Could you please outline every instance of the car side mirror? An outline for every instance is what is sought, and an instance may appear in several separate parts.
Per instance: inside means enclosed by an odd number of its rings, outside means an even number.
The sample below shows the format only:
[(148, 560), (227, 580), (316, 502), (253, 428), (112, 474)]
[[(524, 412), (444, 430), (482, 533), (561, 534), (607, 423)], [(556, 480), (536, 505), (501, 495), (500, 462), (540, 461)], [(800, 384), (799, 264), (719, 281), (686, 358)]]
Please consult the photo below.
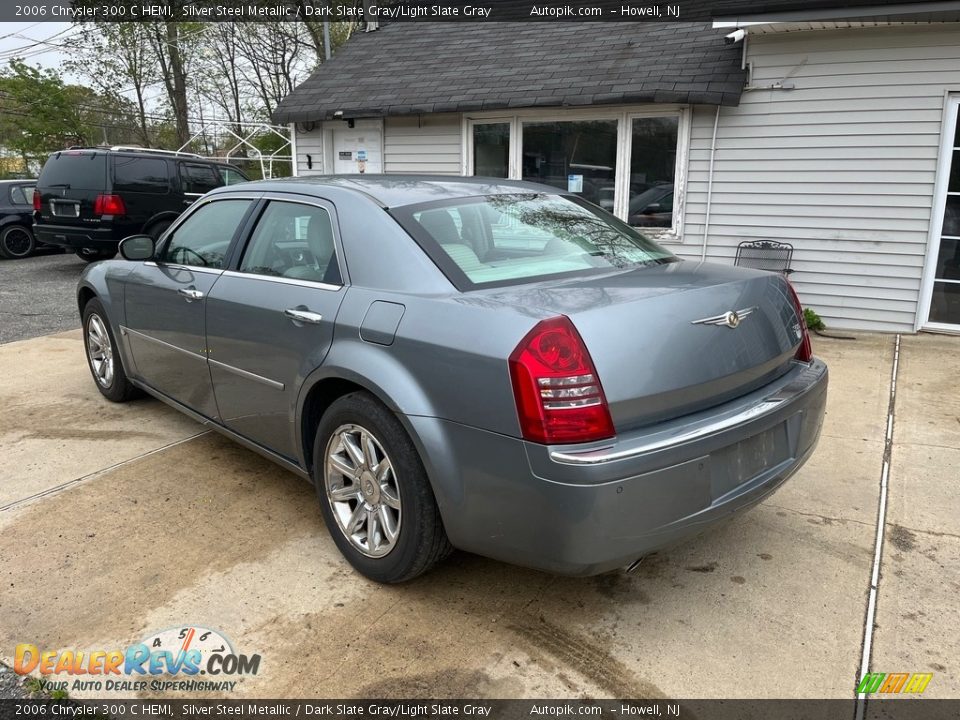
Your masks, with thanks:
[(662, 206), (658, 203), (652, 203), (646, 206), (642, 212), (642, 214), (653, 214), (657, 213), (662, 212)]
[(154, 239), (148, 235), (134, 235), (123, 239), (119, 244), (119, 252), (124, 259), (131, 261), (145, 261), (153, 258), (155, 251)]

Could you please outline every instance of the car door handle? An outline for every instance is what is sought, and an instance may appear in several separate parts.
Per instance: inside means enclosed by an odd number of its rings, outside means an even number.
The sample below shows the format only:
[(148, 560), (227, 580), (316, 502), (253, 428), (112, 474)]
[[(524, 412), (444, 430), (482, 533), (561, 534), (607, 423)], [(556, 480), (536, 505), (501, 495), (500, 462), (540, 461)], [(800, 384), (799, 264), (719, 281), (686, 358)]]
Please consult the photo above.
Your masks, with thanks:
[(199, 300), (204, 298), (205, 294), (201, 291), (197, 290), (194, 288), (181, 288), (176, 292), (186, 298), (188, 302), (195, 300)]
[(323, 318), (321, 314), (315, 313), (310, 311), (297, 308), (289, 308), (284, 311), (284, 315), (295, 322), (314, 324), (320, 324)]

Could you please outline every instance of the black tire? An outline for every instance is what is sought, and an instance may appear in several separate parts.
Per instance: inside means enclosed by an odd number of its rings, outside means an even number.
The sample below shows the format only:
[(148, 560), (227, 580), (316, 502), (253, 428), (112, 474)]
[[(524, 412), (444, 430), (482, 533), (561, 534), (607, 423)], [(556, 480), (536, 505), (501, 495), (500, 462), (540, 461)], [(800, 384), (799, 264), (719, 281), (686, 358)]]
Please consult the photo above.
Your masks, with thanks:
[(21, 225), (12, 225), (5, 228), (0, 233), (0, 256), (9, 259), (19, 259), (28, 257), (33, 254), (36, 248), (36, 241), (31, 230)]
[[(343, 555), (357, 571), (372, 580), (383, 583), (398, 583), (413, 579), (427, 571), (451, 552), (452, 548), (447, 538), (433, 492), (419, 456), (411, 440), (394, 414), (374, 397), (364, 392), (357, 392), (342, 397), (331, 404), (321, 420), (314, 442), (314, 476), (322, 513), (333, 540)], [(399, 531), (390, 550), (382, 557), (370, 557), (355, 546), (342, 527), (327, 491), (327, 445), (337, 442), (334, 438), (345, 426), (367, 431), (380, 446), (393, 469), (390, 478), (399, 496)], [(348, 508), (356, 508), (360, 501), (356, 498)], [(343, 510), (348, 501), (341, 501), (338, 506)]]
[(101, 250), (90, 248), (81, 248), (76, 251), (76, 256), (85, 262), (90, 263), (102, 260), (113, 259), (117, 254), (117, 250)]
[[(130, 383), (127, 377), (112, 328), (100, 301), (95, 298), (88, 301), (83, 310), (82, 323), (84, 348), (87, 364), (97, 388), (104, 397), (114, 402), (125, 402), (140, 395), (140, 391)], [(98, 372), (95, 347), (97, 342), (91, 339), (91, 330), (96, 323), (100, 323), (98, 329), (94, 331), (95, 335), (105, 333), (109, 343), (109, 357), (113, 365), (108, 378), (104, 372)]]
[(158, 241), (161, 236), (169, 227), (173, 222), (168, 220), (166, 221), (162, 220), (153, 223), (146, 228), (145, 233), (153, 238), (155, 242)]

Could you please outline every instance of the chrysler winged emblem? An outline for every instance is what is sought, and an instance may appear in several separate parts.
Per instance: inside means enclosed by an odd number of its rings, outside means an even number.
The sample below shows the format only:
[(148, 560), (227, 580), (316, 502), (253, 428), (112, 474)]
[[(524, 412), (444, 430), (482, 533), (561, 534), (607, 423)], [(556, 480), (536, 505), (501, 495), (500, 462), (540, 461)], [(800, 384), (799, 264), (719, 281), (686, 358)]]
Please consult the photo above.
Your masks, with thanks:
[(721, 326), (725, 326), (731, 329), (737, 328), (742, 320), (755, 311), (756, 307), (743, 308), (745, 309), (727, 311), (726, 313), (697, 320), (693, 320), (691, 324), (701, 324)]

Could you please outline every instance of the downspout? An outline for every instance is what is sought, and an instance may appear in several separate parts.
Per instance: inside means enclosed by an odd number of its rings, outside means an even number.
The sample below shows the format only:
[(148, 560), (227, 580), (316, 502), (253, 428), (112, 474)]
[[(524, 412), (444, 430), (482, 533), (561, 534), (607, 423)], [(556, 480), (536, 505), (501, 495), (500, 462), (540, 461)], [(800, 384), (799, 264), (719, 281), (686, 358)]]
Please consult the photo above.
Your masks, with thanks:
[(703, 238), (701, 252), (701, 262), (706, 260), (711, 213), (714, 170), (718, 124), (721, 106), (718, 104), (717, 106), (713, 128), (711, 144), (708, 177), (708, 183)]

